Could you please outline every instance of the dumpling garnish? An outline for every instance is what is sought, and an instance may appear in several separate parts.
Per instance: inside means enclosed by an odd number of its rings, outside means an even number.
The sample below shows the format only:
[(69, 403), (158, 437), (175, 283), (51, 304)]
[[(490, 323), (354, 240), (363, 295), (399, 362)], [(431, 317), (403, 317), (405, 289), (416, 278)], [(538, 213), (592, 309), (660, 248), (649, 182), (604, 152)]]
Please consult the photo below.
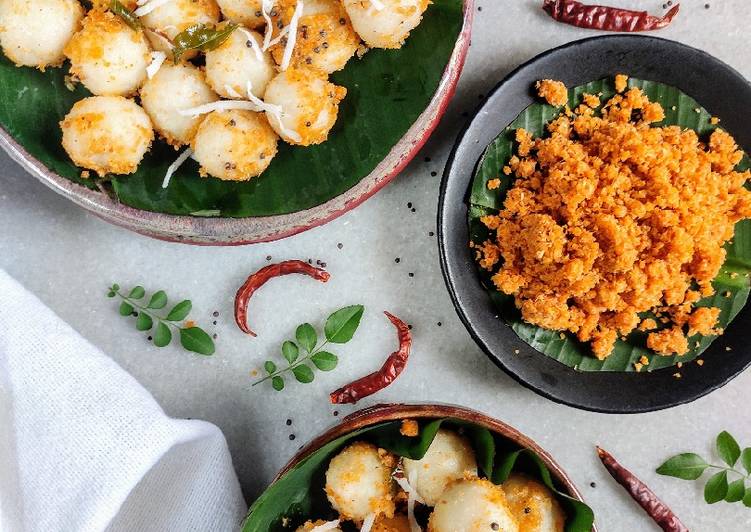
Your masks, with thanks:
[(268, 83), (276, 73), (275, 66), (270, 54), (261, 50), (263, 39), (257, 32), (238, 27), (219, 47), (206, 53), (206, 77), (213, 90), (223, 97), (228, 98), (245, 98), (248, 80), (251, 84), (252, 93), (259, 98), (263, 99)]
[(108, 174), (127, 174), (135, 172), (141, 160), (149, 148), (154, 136), (151, 122), (145, 111), (132, 100), (117, 96), (94, 96), (78, 101), (60, 124), (63, 134), (62, 143), (65, 150), (77, 166), (95, 171), (101, 176)]
[(226, 111), (213, 111), (203, 119), (191, 143), (194, 157), (201, 166), (201, 175), (207, 174), (223, 180), (244, 181), (259, 175), (267, 168), (277, 151), (277, 136), (272, 129), (263, 115), (249, 110), (234, 109)]
[(329, 132), (336, 121), (339, 103), (346, 96), (346, 89), (329, 82), (324, 73), (307, 69), (290, 69), (280, 73), (270, 81), (266, 89), (265, 103), (281, 107), (281, 116), (278, 118), (267, 112), (269, 121), (277, 133), (288, 143), (306, 146), (320, 143), (326, 140)]
[(443, 493), (437, 503), (430, 517), (428, 527), (428, 532), (455, 532), (459, 531), (486, 532), (518, 532), (520, 529), (512, 513), (502, 488), (485, 479), (462, 479), (451, 484)]
[(64, 52), (71, 62), (70, 72), (74, 75), (95, 95), (118, 96), (127, 96), (135, 92), (147, 77), (147, 67), (150, 62), (150, 47), (143, 33), (132, 29), (118, 16), (109, 11), (98, 9), (92, 9), (83, 20), (82, 29), (75, 34), (65, 48)]
[(402, 514), (397, 514), (390, 518), (383, 516), (378, 517), (374, 522), (370, 532), (411, 532), (410, 524), (406, 515)]
[(528, 532), (560, 532), (564, 531), (565, 516), (560, 504), (548, 488), (538, 481), (522, 474), (513, 474), (501, 485), (512, 512), (519, 524), (521, 530)]
[(342, 532), (338, 525), (339, 525), (339, 520), (331, 521), (316, 520), (318, 521), (308, 521), (296, 529), (295, 532)]
[(343, 520), (349, 520), (359, 524), (378, 516), (393, 517), (395, 509), (395, 504), (393, 499), (394, 491), (391, 475), (395, 460), (393, 456), (372, 444), (363, 442), (355, 442), (344, 449), (331, 460), (326, 475), (325, 489), (328, 499)]
[[(221, 15), (219, 8), (214, 0), (170, 0), (165, 3), (157, 2), (150, 0), (137, 9), (135, 13), (140, 16), (144, 26), (156, 34), (150, 34), (149, 39), (153, 47), (170, 55), (171, 49), (167, 40), (158, 36), (160, 35), (172, 40), (179, 33), (198, 24), (217, 24)], [(190, 51), (181, 57), (188, 59), (194, 56), (196, 52)], [(150, 11), (152, 5), (157, 7)]]
[(341, 0), (355, 30), (370, 48), (384, 48), (397, 49), (401, 47), (411, 31), (419, 25), (423, 15), (429, 4), (429, 0)]
[(412, 460), (405, 458), (402, 465), (407, 479), (416, 478), (414, 487), (427, 506), (435, 506), (446, 487), (453, 481), (461, 479), (467, 476), (477, 476), (477, 468), (474, 452), (468, 441), (453, 431), (440, 429), (437, 433), (426, 454), (421, 460)]
[[(361, 42), (350, 22), (347, 14), (339, 0), (305, 0), (301, 16), (297, 25), (297, 31), (294, 48), (289, 63), (290, 67), (306, 67), (313, 68), (329, 73), (341, 70), (356, 52)], [(288, 26), (292, 19), (298, 0), (279, 0), (272, 11), (276, 28)], [(283, 36), (276, 45), (271, 48), (275, 61), (281, 65), (289, 36)]]
[(151, 119), (157, 132), (170, 144), (176, 147), (190, 143), (195, 135), (203, 117), (186, 116), (178, 111), (200, 106), (218, 100), (217, 96), (207, 84), (204, 73), (198, 68), (189, 63), (175, 65), (170, 61), (163, 64), (152, 78), (145, 83), (140, 91), (141, 103)]
[(260, 28), (266, 24), (263, 14), (262, 7), (263, 0), (216, 0), (224, 17), (229, 20), (251, 29), (256, 29)]
[(1, 0), (0, 5), (0, 44), (5, 55), (18, 66), (32, 66), (43, 70), (48, 66), (59, 66), (64, 60), (63, 49), (80, 26), (84, 10), (77, 0)]

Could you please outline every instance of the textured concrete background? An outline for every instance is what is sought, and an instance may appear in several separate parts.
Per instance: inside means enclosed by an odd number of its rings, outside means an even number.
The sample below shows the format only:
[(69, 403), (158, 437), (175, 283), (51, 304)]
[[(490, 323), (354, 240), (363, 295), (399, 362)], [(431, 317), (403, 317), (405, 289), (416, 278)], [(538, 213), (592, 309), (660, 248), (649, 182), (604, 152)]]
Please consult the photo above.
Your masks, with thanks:
[[(751, 372), (746, 372), (724, 388), (692, 404), (662, 412), (632, 416), (611, 416), (584, 412), (549, 402), (518, 385), (488, 361), (462, 327), (449, 301), (439, 269), (436, 238), (428, 234), (434, 230), (439, 181), (445, 159), (464, 118), (505, 74), (522, 62), (551, 47), (596, 33), (554, 24), (539, 10), (540, 0), (479, 0), (472, 46), (458, 93), (436, 134), (402, 176), (362, 207), (325, 226), (278, 243), (228, 249), (190, 247), (154, 241), (106, 224), (58, 196), (27, 175), (4, 155), (0, 156), (0, 264), (84, 335), (134, 375), (172, 416), (207, 419), (221, 427), (227, 437), (246, 496), (251, 502), (298, 447), (336, 421), (326, 395), (335, 387), (378, 366), (394, 346), (393, 328), (380, 312), (388, 309), (414, 325), (414, 354), (404, 375), (394, 385), (360, 406), (389, 401), (433, 401), (470, 406), (508, 422), (539, 441), (566, 468), (593, 507), (602, 531), (658, 530), (605, 472), (592, 451), (596, 443), (610, 450), (669, 503), (692, 531), (751, 530), (751, 510), (738, 504), (704, 505), (700, 484), (657, 476), (653, 470), (669, 455), (690, 449), (712, 457), (712, 440), (724, 428), (751, 446), (751, 420), (747, 408), (751, 386)], [(354, 341), (335, 351), (341, 356), (340, 367), (306, 386), (292, 384), (280, 395), (265, 387), (250, 388), (250, 372), (268, 358), (277, 358), (281, 342), (294, 334), (295, 325), (308, 320), (319, 326), (331, 310), (358, 302), (368, 308)], [(156, 349), (117, 313), (115, 304), (103, 296), (112, 281), (125, 286), (140, 283), (153, 290), (164, 288), (172, 298), (192, 298), (195, 319), (219, 333), (217, 354), (207, 359), (174, 348)], [(748, 0), (708, 0), (684, 0), (680, 17), (659, 35), (704, 49), (751, 77), (751, 57), (748, 51)], [(268, 254), (275, 260), (309, 257), (327, 262), (333, 280), (326, 285), (297, 277), (271, 284), (255, 297), (252, 324), (260, 337), (251, 340), (236, 329), (231, 318), (233, 293), (248, 273), (265, 264)], [(660, 0), (616, 2), (661, 12)], [(220, 312), (217, 326), (211, 326), (213, 310)], [(341, 416), (353, 409), (340, 407)]]

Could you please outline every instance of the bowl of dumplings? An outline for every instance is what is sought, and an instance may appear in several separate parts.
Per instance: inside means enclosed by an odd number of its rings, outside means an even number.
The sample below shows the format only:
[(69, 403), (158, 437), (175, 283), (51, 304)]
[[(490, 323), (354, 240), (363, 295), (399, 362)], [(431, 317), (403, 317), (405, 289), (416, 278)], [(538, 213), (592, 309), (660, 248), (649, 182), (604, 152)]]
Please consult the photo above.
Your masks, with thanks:
[(577, 489), (553, 458), (529, 438), (502, 422), (470, 409), (445, 405), (391, 405), (376, 406), (354, 413), (301, 449), (251, 507), (243, 525), (243, 531), (345, 532), (350, 531), (377, 532), (588, 532), (595, 530), (593, 513)]
[(150, 236), (199, 244), (242, 244), (282, 238), (330, 220), (358, 205), (398, 174), (421, 147), (436, 126), (454, 91), (469, 45), (473, 0), (153, 0), (4, 0), (0, 4), (0, 145), (33, 175), (58, 192), (109, 221)]

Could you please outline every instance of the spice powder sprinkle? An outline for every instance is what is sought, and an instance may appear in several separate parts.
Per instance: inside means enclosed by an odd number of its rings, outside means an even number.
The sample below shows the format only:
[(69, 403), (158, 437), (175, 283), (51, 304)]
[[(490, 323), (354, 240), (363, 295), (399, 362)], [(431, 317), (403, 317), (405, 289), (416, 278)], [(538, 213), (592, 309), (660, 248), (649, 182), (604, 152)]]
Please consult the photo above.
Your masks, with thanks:
[[(584, 102), (572, 112), (568, 109), (547, 125), (548, 135), (535, 139), (524, 129), (515, 130), (517, 149), (504, 171), (516, 177), (499, 214), (484, 216), (480, 221), (491, 230), (491, 239), (474, 246), (480, 266), (493, 272), (492, 283), (503, 293), (513, 295), (524, 320), (543, 328), (574, 333), (580, 341), (590, 342), (593, 354), (601, 360), (610, 354), (618, 337), (626, 335), (637, 327), (648, 331), (647, 346), (660, 355), (684, 354), (689, 350), (687, 335), (722, 333), (715, 328), (720, 309), (694, 306), (700, 298), (714, 294), (712, 283), (725, 259), (723, 244), (732, 238), (736, 221), (751, 217), (751, 193), (743, 187), (751, 173), (734, 170), (744, 154), (725, 130), (715, 129), (704, 143), (693, 130), (684, 130), (677, 126), (653, 127), (664, 118), (664, 109), (636, 87), (627, 89), (624, 76), (618, 76), (618, 92), (597, 111)], [(660, 329), (655, 319), (641, 320), (639, 314), (648, 310), (660, 318)]]

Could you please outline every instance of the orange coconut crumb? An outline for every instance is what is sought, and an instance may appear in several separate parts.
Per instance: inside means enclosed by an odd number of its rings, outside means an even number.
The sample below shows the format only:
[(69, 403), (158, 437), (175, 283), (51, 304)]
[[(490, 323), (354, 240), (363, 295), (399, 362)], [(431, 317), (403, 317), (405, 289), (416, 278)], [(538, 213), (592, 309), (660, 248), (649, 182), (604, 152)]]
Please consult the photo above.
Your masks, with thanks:
[(615, 88), (618, 93), (622, 93), (627, 87), (628, 80), (628, 76), (623, 74), (617, 74), (615, 77)]
[(419, 433), (419, 427), (418, 423), (414, 420), (406, 419), (402, 421), (400, 428), (400, 432), (403, 436), (412, 437), (416, 437)]
[(557, 107), (566, 105), (568, 98), (568, 92), (566, 86), (561, 82), (547, 79), (536, 82), (536, 87), (539, 96), (545, 100), (549, 104)]
[(501, 183), (500, 179), (496, 178), (488, 181), (487, 186), (488, 190), (494, 190), (499, 188), (501, 184)]
[(719, 335), (722, 330), (713, 330), (719, 309), (692, 309), (698, 299), (715, 294), (712, 283), (725, 259), (724, 244), (732, 238), (736, 221), (751, 217), (751, 193), (744, 188), (751, 172), (734, 170), (743, 155), (730, 134), (717, 128), (705, 142), (693, 131), (674, 126), (657, 127), (652, 124), (665, 118), (661, 105), (650, 101), (639, 88), (634, 87), (604, 103), (600, 116), (578, 109), (569, 117), (564, 113), (549, 123), (547, 136), (532, 140), (524, 129), (516, 132), (519, 149), (507, 163), (516, 180), (506, 194), (501, 212), (480, 219), (491, 231), (491, 238), (474, 248), (481, 266), (493, 272), (492, 281), (499, 291), (513, 296), (524, 320), (539, 327), (574, 333), (580, 341), (590, 342), (594, 355), (601, 359), (609, 355), (617, 338), (626, 335), (641, 324), (642, 331), (656, 328), (656, 320), (641, 320), (639, 314), (652, 310), (668, 328), (648, 334), (648, 347), (661, 354), (684, 354), (688, 349), (686, 335), (707, 330)]

